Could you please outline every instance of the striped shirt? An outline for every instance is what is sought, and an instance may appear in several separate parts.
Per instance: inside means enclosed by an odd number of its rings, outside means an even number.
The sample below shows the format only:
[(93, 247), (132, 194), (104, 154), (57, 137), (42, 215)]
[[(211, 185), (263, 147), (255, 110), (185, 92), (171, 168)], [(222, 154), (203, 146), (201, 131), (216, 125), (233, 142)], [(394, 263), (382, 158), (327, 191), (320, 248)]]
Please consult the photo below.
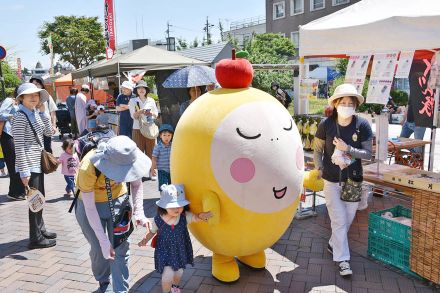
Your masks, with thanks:
[(36, 114), (36, 110), (32, 111), (22, 105), (19, 105), (19, 109), (25, 113), (17, 112), (12, 119), (12, 133), (14, 138), (16, 161), (16, 166), (15, 164), (16, 171), (20, 173), (20, 177), (29, 177), (33, 173), (41, 173), (41, 154), (42, 148), (37, 141), (33, 132), (25, 115), (28, 116), (38, 136), (41, 143), (43, 143), (43, 135), (52, 136), (52, 128), (50, 118), (43, 113)]
[(170, 142), (167, 146), (161, 142), (154, 147), (152, 156), (156, 158), (157, 158), (157, 170), (162, 170), (167, 172), (170, 173), (170, 160), (171, 144)]

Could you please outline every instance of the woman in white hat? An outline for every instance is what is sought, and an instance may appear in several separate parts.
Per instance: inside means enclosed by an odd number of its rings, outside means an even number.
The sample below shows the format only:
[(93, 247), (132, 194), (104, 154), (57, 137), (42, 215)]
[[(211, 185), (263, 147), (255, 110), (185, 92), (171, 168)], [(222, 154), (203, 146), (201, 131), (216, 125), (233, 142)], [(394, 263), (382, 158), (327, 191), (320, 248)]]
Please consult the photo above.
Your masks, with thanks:
[[(371, 159), (372, 151), (372, 130), (367, 120), (355, 115), (357, 107), (364, 102), (364, 97), (356, 92), (356, 88), (350, 84), (342, 84), (337, 87), (334, 93), (328, 100), (329, 105), (334, 107), (333, 115), (320, 123), (314, 139), (314, 158), (315, 168), (319, 170), (324, 182), (324, 193), (329, 216), (331, 221), (332, 234), (328, 244), (328, 251), (333, 254), (333, 260), (339, 263), (340, 276), (348, 276), (352, 274), (349, 262), (350, 256), (348, 241), (348, 232), (357, 210), (358, 202), (349, 202), (341, 200), (341, 182), (346, 182), (348, 178), (360, 180), (362, 176), (362, 168), (361, 159), (367, 160)], [(335, 151), (341, 153), (343, 158), (342, 162), (332, 161), (332, 156)]]
[[(106, 141), (100, 142), (97, 149), (89, 151), (84, 157), (81, 162), (76, 179), (77, 186), (82, 193), (75, 207), (76, 218), (85, 237), (91, 246), (90, 255), (93, 275), (99, 283), (100, 291), (105, 293), (112, 277), (113, 292), (128, 292), (129, 282), (128, 260), (130, 255), (128, 238), (132, 232), (133, 226), (131, 219), (132, 214), (136, 225), (147, 226), (148, 222), (143, 212), (143, 190), (141, 178), (147, 176), (151, 165), (151, 160), (137, 148), (136, 144), (126, 136), (117, 136)], [(128, 195), (125, 182), (130, 182), (132, 197)]]
[(133, 93), (132, 95), (133, 87), (132, 83), (128, 81), (124, 81), (121, 86), (122, 93), (117, 97), (116, 102), (116, 109), (119, 113), (119, 135), (124, 135), (132, 138), (133, 120), (130, 114), (129, 107), (129, 101), (134, 97)]
[(151, 139), (143, 136), (140, 130), (139, 119), (146, 119), (146, 121), (154, 123), (154, 121), (158, 116), (158, 109), (156, 103), (154, 99), (148, 96), (150, 89), (145, 81), (141, 80), (137, 84), (134, 90), (136, 97), (131, 99), (129, 102), (129, 107), (131, 116), (133, 119), (133, 125), (132, 138), (135, 142), (140, 150), (146, 154), (151, 160), (154, 147), (156, 143), (156, 139)]
[[(15, 167), (20, 176), (22, 183), (25, 187), (32, 187), (38, 189), (44, 196), (44, 175), (41, 168), (41, 154), (44, 147), (44, 135), (51, 136), (53, 131), (50, 118), (45, 112), (45, 108), (44, 104), (49, 98), (49, 94), (44, 89), (40, 89), (35, 85), (31, 83), (23, 83), (18, 89), (16, 98), (19, 104), (19, 109), (12, 120), (12, 135), (14, 139), (16, 160)], [(35, 213), (29, 210), (29, 235), (30, 241), (29, 246), (31, 249), (36, 248), (44, 248), (56, 245), (56, 233), (47, 232), (42, 215), (42, 210)]]

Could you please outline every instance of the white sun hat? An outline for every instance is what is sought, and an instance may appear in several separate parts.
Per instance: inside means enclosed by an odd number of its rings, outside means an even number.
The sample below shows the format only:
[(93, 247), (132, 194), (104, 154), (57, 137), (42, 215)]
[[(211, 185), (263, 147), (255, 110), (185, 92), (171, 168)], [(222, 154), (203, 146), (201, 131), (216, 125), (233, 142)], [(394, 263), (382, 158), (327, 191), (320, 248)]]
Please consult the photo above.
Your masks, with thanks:
[(357, 98), (360, 106), (364, 101), (364, 97), (358, 93), (354, 85), (346, 83), (345, 83), (336, 87), (336, 88), (332, 96), (328, 99), (328, 104), (333, 106), (333, 102), (338, 99), (344, 97), (349, 96)]

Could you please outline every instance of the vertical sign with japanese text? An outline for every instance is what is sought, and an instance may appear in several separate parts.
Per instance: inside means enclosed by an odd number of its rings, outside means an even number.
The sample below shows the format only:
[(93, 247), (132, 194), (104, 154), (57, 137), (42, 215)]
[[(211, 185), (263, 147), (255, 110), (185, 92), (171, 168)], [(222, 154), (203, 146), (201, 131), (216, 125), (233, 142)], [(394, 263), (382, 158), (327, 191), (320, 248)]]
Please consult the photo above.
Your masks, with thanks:
[(115, 32), (113, 2), (113, 0), (105, 0), (104, 9), (104, 35), (106, 43), (106, 56), (107, 60), (112, 58), (113, 57), (116, 50), (115, 41)]
[(17, 58), (17, 76), (21, 81), (22, 77), (22, 69), (21, 62), (21, 58)]
[(409, 98), (410, 107), (414, 116), (415, 125), (421, 127), (432, 127), (433, 123), (434, 109), (434, 90), (428, 86), (428, 81), (430, 76), (431, 64), (430, 60), (426, 59), (422, 59), (413, 62), (409, 76), (410, 80), (410, 100)]

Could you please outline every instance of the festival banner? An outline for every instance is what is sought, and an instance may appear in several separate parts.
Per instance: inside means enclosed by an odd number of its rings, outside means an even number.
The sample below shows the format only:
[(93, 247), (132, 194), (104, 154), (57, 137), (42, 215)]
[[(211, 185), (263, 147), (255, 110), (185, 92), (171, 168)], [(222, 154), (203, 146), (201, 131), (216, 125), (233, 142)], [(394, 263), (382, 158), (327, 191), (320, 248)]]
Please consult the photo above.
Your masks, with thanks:
[(401, 51), (395, 76), (395, 78), (408, 78), (411, 66), (415, 51)]
[(393, 81), (394, 74), (396, 67), (398, 52), (393, 53), (375, 54), (374, 57), (372, 69), (367, 95), (367, 103), (381, 104), (386, 105), (389, 99), (389, 96)]
[(113, 0), (105, 0), (104, 11), (104, 35), (106, 43), (106, 56), (107, 60), (112, 58), (114, 55), (116, 51), (115, 40), (115, 26), (114, 17)]
[(349, 83), (355, 86), (358, 93), (362, 94), (363, 87), (368, 67), (369, 62), (371, 55), (351, 55), (347, 67), (345, 79), (345, 83)]
[(414, 60), (411, 69), (409, 77), (410, 86), (409, 109), (407, 110), (413, 112), (407, 114), (409, 115), (413, 114), (415, 125), (421, 127), (432, 127), (433, 123), (434, 109), (434, 97), (435, 91), (427, 85), (430, 77), (431, 64), (429, 59), (424, 59), (419, 61)]
[(136, 84), (142, 79), (146, 72), (145, 70), (130, 70), (132, 71), (124, 72), (123, 71), (124, 76), (133, 84), (135, 85)]
[(54, 54), (53, 49), (52, 36), (50, 33), (49, 36), (47, 39), (49, 49), (50, 53), (51, 57), (50, 55), (51, 60), (50, 67), (50, 75), (51, 77), (54, 76), (54, 70), (53, 66), (54, 60)]

